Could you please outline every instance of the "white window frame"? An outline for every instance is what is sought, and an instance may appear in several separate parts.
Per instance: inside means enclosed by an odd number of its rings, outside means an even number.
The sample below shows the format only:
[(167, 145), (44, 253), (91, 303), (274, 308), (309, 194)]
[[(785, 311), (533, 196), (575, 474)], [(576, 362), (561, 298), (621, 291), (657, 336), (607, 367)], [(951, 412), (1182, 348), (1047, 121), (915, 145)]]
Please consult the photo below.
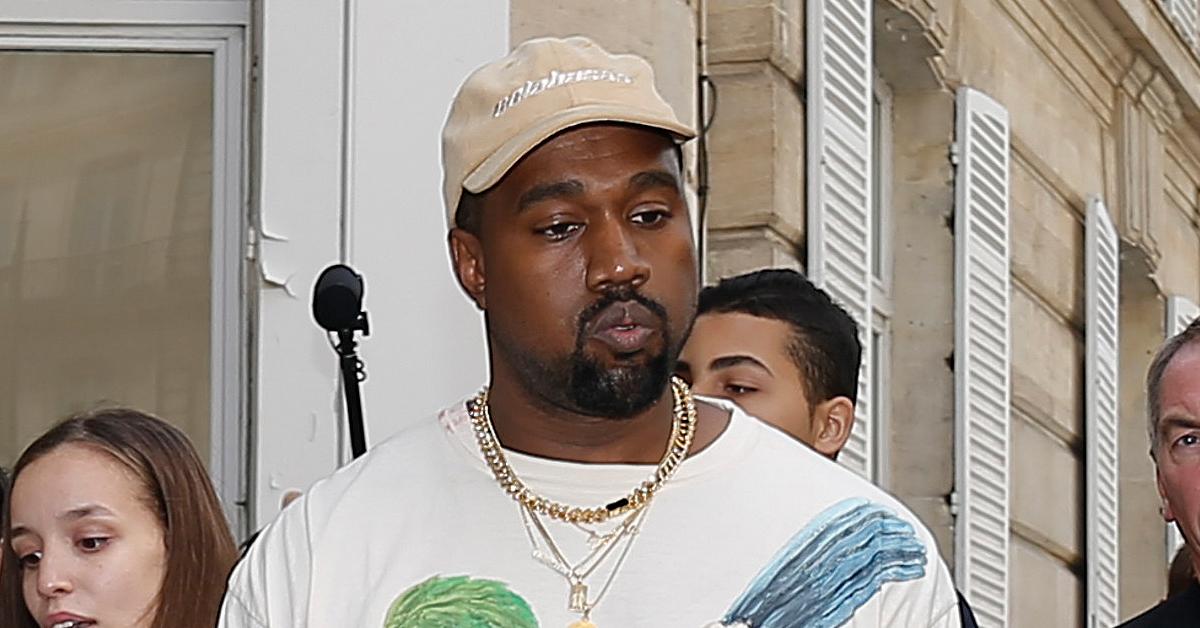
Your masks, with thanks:
[(126, 0), (62, 0), (53, 3), (13, 0), (5, 6), (5, 19), (15, 23), (0, 22), (0, 49), (11, 51), (198, 53), (213, 55), (213, 131), (210, 370), (210, 474), (236, 536), (248, 533), (249, 439), (247, 368), (249, 357), (247, 337), (249, 304), (245, 298), (245, 235), (247, 231), (247, 57), (246, 36), (250, 14), (248, 1), (210, 0), (178, 0), (171, 2), (146, 2)]
[[(871, 347), (871, 372), (865, 374), (871, 378), (871, 411), (874, 482), (885, 489), (890, 488), (890, 461), (888, 444), (890, 436), (891, 396), (890, 380), (893, 306), (892, 296), (893, 272), (892, 203), (893, 121), (893, 95), (890, 87), (875, 67), (872, 98), (879, 103), (880, 112), (879, 119), (872, 121), (873, 137), (872, 222), (879, 211), (878, 224), (872, 226), (872, 296), (871, 300), (872, 326), (868, 341), (874, 343), (874, 336), (879, 335), (879, 345)], [(874, 266), (878, 262), (880, 274), (876, 276)]]
[[(890, 236), (892, 219), (892, 185), (893, 137), (892, 123), (893, 117), (893, 90), (876, 68), (873, 86), (873, 97), (879, 104), (883, 125), (873, 120), (875, 170), (872, 190), (878, 198), (878, 204), (881, 209), (877, 229), (872, 228), (872, 275), (876, 299), (890, 303), (893, 271), (893, 242)], [(880, 265), (880, 275), (875, 275), (875, 262)]]
[(892, 328), (890, 311), (884, 316), (877, 307), (873, 316), (872, 338), (869, 340), (874, 344), (874, 337), (878, 336), (879, 340), (878, 345), (872, 346), (873, 386), (871, 390), (873, 405), (872, 420), (874, 424), (874, 483), (886, 490), (891, 489), (890, 456), (890, 449), (887, 445), (890, 433), (891, 401), (890, 370), (892, 347)]

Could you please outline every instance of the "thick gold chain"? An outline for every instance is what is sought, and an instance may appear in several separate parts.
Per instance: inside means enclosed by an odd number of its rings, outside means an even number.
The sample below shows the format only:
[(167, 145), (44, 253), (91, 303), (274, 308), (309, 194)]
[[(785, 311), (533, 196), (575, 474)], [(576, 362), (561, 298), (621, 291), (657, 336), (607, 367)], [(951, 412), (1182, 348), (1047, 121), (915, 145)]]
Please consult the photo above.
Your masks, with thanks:
[(481, 453), (501, 487), (515, 500), (530, 510), (567, 523), (600, 523), (643, 506), (674, 474), (689, 452), (695, 434), (696, 412), (693, 397), (686, 383), (673, 376), (671, 382), (674, 401), (672, 431), (667, 449), (652, 478), (643, 482), (623, 497), (601, 507), (577, 507), (553, 501), (536, 494), (521, 481), (506, 459), (495, 433), (490, 414), (487, 388), (482, 389), (477, 396), (468, 402), (468, 411)]

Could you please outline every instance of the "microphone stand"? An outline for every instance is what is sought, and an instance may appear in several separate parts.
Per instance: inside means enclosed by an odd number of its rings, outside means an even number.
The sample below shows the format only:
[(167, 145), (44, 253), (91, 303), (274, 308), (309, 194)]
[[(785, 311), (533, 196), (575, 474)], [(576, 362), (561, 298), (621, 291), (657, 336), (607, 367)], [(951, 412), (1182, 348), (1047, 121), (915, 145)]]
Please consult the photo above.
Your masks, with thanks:
[(365, 335), (369, 335), (369, 326), (365, 312), (360, 312), (355, 328), (336, 331), (339, 340), (335, 347), (339, 358), (347, 415), (351, 446), (352, 457), (357, 458), (366, 452), (366, 445), (360, 387), (360, 383), (366, 379), (364, 365), (357, 353), (357, 343), (355, 337), (355, 329), (361, 329)]
[(356, 342), (353, 331), (345, 330), (337, 332), (339, 342), (336, 346), (339, 359), (346, 406), (352, 454), (353, 459), (365, 454), (366, 448), (360, 388), (360, 384), (366, 377), (362, 362), (356, 352)]

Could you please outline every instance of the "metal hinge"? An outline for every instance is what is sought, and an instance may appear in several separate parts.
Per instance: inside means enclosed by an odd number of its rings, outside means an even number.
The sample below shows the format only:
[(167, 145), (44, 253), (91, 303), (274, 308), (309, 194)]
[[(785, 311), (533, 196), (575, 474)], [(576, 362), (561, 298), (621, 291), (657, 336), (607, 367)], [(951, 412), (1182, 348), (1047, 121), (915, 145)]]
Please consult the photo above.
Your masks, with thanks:
[(948, 497), (950, 514), (955, 517), (957, 517), (959, 513), (959, 498), (956, 490), (950, 492)]
[(957, 166), (959, 162), (960, 152), (959, 143), (955, 142), (950, 144), (949, 151), (949, 160), (952, 165)]
[(258, 231), (253, 227), (249, 227), (247, 231), (245, 259), (249, 261), (256, 261), (258, 254), (258, 244), (259, 240), (258, 235)]

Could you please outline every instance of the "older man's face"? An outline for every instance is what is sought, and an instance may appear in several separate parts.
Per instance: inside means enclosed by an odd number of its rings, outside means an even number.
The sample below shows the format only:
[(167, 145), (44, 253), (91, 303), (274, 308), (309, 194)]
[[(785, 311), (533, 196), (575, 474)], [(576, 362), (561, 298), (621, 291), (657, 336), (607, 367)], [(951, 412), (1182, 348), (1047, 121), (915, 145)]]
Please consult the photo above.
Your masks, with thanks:
[(1164, 372), (1161, 389), (1161, 415), (1157, 444), (1158, 483), (1164, 506), (1163, 513), (1166, 521), (1175, 521), (1191, 547), (1200, 547), (1200, 448), (1200, 343), (1193, 342), (1179, 350)]

